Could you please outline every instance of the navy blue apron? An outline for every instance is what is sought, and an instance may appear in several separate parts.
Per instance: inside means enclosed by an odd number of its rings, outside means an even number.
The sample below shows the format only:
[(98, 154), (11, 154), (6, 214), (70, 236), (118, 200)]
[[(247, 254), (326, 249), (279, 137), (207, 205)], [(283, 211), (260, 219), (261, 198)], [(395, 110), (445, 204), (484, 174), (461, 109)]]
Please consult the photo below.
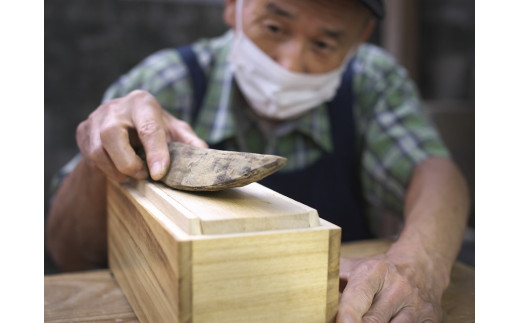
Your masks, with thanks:
[[(316, 209), (320, 217), (341, 227), (342, 231), (342, 241), (350, 241), (371, 238), (366, 218), (363, 213), (361, 190), (359, 157), (357, 155), (353, 106), (352, 80), (354, 59), (352, 60), (343, 76), (341, 84), (337, 94), (327, 105), (329, 114), (331, 134), (334, 148), (332, 153), (323, 152), (323, 156), (310, 166), (302, 170), (275, 173), (263, 179), (260, 183), (282, 194)], [(191, 47), (187, 46), (179, 48), (180, 54), (187, 66), (191, 77), (194, 90), (195, 108), (192, 116), (193, 124), (195, 124), (206, 87), (205, 76)]]

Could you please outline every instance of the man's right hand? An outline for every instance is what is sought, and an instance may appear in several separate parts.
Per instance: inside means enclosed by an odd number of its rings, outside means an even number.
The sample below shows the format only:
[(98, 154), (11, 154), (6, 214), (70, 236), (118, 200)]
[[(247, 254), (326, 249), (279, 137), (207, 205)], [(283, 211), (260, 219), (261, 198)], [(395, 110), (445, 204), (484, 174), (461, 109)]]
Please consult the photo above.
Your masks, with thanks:
[(206, 143), (198, 137), (190, 126), (185, 122), (175, 118), (163, 109), (153, 95), (143, 90), (136, 90), (123, 97), (106, 102), (89, 115), (88, 119), (80, 123), (76, 131), (76, 140), (83, 157), (88, 161), (90, 165), (98, 168), (108, 177), (119, 182), (129, 176), (139, 179), (148, 178), (148, 173), (145, 163), (139, 158), (134, 149), (142, 145), (146, 153), (146, 161), (152, 179), (158, 180), (164, 176), (168, 169), (170, 160), (167, 141), (178, 141), (201, 147), (207, 147)]

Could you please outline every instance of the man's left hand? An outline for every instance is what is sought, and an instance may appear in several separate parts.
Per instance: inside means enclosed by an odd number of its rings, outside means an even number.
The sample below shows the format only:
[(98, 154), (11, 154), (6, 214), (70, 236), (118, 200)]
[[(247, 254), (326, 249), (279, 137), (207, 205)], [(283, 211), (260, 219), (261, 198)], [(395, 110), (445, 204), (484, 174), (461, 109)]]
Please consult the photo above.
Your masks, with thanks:
[(340, 258), (340, 277), (341, 283), (346, 285), (340, 300), (337, 318), (337, 322), (390, 322), (394, 323), (409, 322), (442, 322), (441, 296), (447, 284), (440, 274), (433, 271), (433, 266), (426, 266), (402, 259), (398, 259), (388, 254), (384, 254), (373, 257), (356, 259), (346, 258)]

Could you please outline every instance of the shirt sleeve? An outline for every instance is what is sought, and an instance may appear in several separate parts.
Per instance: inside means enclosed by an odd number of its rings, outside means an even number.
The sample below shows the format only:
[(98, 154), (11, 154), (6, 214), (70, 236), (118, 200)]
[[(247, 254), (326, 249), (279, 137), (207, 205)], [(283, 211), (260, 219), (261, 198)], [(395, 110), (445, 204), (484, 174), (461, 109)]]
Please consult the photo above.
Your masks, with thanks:
[(401, 216), (403, 212), (405, 193), (415, 166), (431, 156), (449, 157), (449, 153), (442, 141), (434, 125), (429, 118), (423, 108), (417, 88), (405, 71), (388, 53), (372, 45), (365, 45), (360, 50), (355, 68), (354, 91), (356, 98), (355, 115), (357, 122), (357, 132), (360, 138), (361, 176), (364, 197), (372, 209), (384, 209)]

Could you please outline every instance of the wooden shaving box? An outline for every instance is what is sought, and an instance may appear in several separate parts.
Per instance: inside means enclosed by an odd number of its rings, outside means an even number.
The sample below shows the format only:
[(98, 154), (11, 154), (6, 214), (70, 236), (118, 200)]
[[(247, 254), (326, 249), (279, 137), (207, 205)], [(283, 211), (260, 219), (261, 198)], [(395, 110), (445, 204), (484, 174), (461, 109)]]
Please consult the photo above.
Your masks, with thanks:
[(143, 181), (134, 181), (121, 184), (109, 182), (107, 191), (109, 267), (141, 322), (334, 322), (337, 311), (339, 282), (339, 257), (341, 228), (319, 218), (315, 210), (275, 192), (257, 183), (218, 192), (186, 192), (170, 189), (162, 184)]

